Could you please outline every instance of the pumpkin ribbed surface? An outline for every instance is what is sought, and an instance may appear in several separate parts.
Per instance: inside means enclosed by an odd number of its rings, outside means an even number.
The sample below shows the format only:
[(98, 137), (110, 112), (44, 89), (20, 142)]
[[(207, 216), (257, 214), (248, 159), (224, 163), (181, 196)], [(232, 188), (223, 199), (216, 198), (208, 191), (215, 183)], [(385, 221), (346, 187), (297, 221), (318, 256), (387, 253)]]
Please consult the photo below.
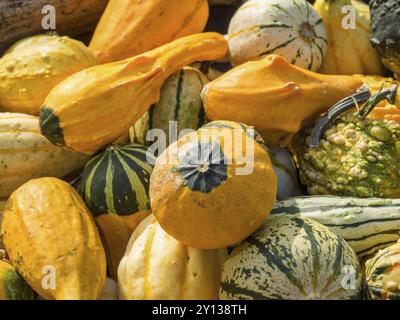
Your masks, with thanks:
[[(273, 299), (305, 300), (320, 299), (328, 300), (353, 299), (361, 298), (362, 277), (359, 263), (356, 255), (349, 245), (339, 236), (323, 225), (308, 219), (279, 217), (269, 221), (260, 229), (234, 250), (224, 264), (220, 294), (221, 299), (248, 299), (252, 300)], [(345, 276), (354, 273), (354, 278), (347, 282)], [(343, 284), (349, 284), (348, 288)]]
[(197, 299), (202, 300), (218, 299), (218, 294), (222, 265), (226, 258), (226, 249), (210, 250), (201, 250), (187, 247), (164, 232), (157, 222), (154, 216), (149, 216), (139, 224), (133, 233), (118, 269), (119, 281), (119, 299), (138, 300), (146, 299), (151, 300), (176, 300), (180, 299), (187, 300)]
[(9, 196), (15, 190), (24, 183), (31, 179), (47, 176), (59, 177), (63, 177), (77, 169), (82, 168), (89, 158), (85, 155), (53, 145), (40, 133), (39, 122), (37, 117), (23, 114), (13, 113), (0, 113), (0, 198)]
[[(105, 281), (106, 273), (106, 257), (93, 218), (76, 191), (67, 183), (55, 178), (41, 178), (27, 182), (12, 194), (8, 201), (5, 209), (1, 228), (5, 247), (11, 261), (19, 273), (38, 294), (46, 299), (68, 300), (95, 299), (99, 297)], [(47, 269), (48, 273), (48, 282), (44, 279)]]

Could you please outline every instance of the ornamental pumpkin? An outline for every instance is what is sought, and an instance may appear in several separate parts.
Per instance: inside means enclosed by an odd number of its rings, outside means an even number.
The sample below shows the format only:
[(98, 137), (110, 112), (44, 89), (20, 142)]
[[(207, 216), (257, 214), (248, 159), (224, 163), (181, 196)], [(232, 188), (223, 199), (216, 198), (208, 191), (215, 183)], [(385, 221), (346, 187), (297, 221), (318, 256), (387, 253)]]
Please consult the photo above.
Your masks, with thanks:
[(14, 112), (29, 113), (27, 114), (38, 115), (40, 108), (49, 92), (59, 83), (71, 75), (84, 69), (96, 65), (96, 60), (90, 50), (82, 43), (67, 37), (62, 37), (55, 35), (37, 35), (20, 41), (10, 48), (0, 60), (0, 110)]
[(99, 63), (107, 63), (131, 57), (155, 48), (181, 37), (202, 32), (208, 20), (209, 9), (207, 0), (148, 0), (144, 1), (136, 0), (125, 1), (117, 0), (110, 0), (96, 29), (90, 44), (90, 48), (94, 53)]
[(202, 128), (197, 131), (186, 135), (168, 147), (157, 159), (150, 182), (150, 197), (152, 211), (163, 229), (177, 240), (191, 247), (203, 249), (210, 249), (227, 247), (243, 240), (258, 228), (267, 218), (276, 197), (277, 181), (268, 153), (252, 137), (248, 137), (242, 130), (236, 130), (229, 128)]
[(5, 248), (12, 263), (18, 272), (37, 293), (45, 299), (68, 300), (94, 300), (99, 297), (103, 288), (106, 276), (106, 257), (93, 218), (79, 195), (67, 182), (54, 178), (42, 178), (29, 181), (14, 192), (9, 199), (5, 209), (1, 228)]
[[(183, 130), (190, 129), (197, 130), (205, 121), (205, 114), (201, 99), (201, 92), (205, 84), (209, 82), (206, 76), (200, 71), (194, 68), (186, 67), (174, 74), (166, 80), (161, 89), (159, 102), (153, 105), (147, 113), (130, 128), (130, 141), (144, 145), (150, 145), (154, 137), (150, 134), (148, 138), (147, 135), (151, 129), (162, 130), (166, 137), (166, 144), (175, 141)], [(177, 136), (175, 138), (175, 131)]]
[(17, 272), (13, 266), (8, 262), (4, 260), (0, 260), (0, 300), (34, 300), (34, 293), (21, 276)]
[(240, 245), (234, 249), (223, 266), (222, 280), (220, 292), (220, 299), (237, 300), (263, 300), (267, 299), (302, 300), (340, 300), (361, 299), (363, 278), (359, 262), (355, 253), (346, 241), (328, 228), (312, 220), (300, 218), (277, 217), (270, 220), (261, 228)]
[(248, 0), (237, 11), (229, 23), (228, 38), (232, 65), (236, 66), (248, 61), (261, 59), (270, 54), (277, 54), (282, 56), (291, 63), (316, 72), (321, 66), (327, 52), (327, 34), (323, 21), (319, 15), (307, 1), (289, 0)]
[[(366, 74), (377, 75), (383, 72), (379, 56), (375, 49), (370, 44), (370, 39), (371, 32), (369, 15), (365, 14), (363, 9), (366, 5), (353, 0), (316, 0), (314, 6), (315, 9), (322, 18), (327, 30), (328, 48), (326, 57), (323, 62), (320, 72), (326, 74), (345, 74), (349, 75), (356, 74)], [(353, 8), (352, 12), (347, 8)]]
[(259, 61), (248, 62), (233, 69), (206, 85), (203, 90), (202, 96), (207, 118), (211, 120), (231, 120), (245, 123), (254, 127), (262, 136), (267, 144), (280, 144), (287, 145), (305, 122), (316, 117), (327, 110), (338, 101), (353, 93), (362, 85), (362, 81), (350, 76), (341, 76), (321, 75), (290, 64), (284, 58), (277, 55), (271, 55)]
[[(368, 117), (374, 119), (381, 119), (392, 120), (400, 123), (400, 91), (398, 91), (396, 99), (394, 104), (392, 104), (386, 100), (379, 102), (374, 108)], [(372, 94), (378, 93), (382, 88), (384, 89), (389, 87), (393, 85), (393, 83), (400, 85), (400, 81), (394, 79), (389, 77), (372, 76), (362, 75), (353, 75), (357, 78), (363, 81), (370, 89)]]
[(168, 77), (186, 65), (199, 60), (213, 60), (224, 56), (227, 51), (227, 43), (222, 35), (215, 33), (203, 33), (182, 38), (138, 56), (118, 62), (92, 67), (77, 73), (68, 78), (53, 89), (46, 99), (40, 113), (40, 124), (42, 133), (53, 143), (59, 145), (66, 145), (74, 150), (90, 154), (95, 152), (125, 134), (129, 129), (151, 106), (159, 100), (161, 87)]
[(119, 298), (123, 300), (217, 300), (222, 266), (226, 258), (226, 249), (206, 250), (201, 250), (188, 247), (173, 238), (164, 232), (153, 215), (151, 215), (141, 222), (132, 235), (118, 270)]
[(23, 184), (31, 179), (47, 176), (56, 177), (63, 177), (77, 170), (82, 168), (90, 158), (86, 155), (54, 145), (45, 138), (40, 132), (39, 121), (38, 117), (23, 114), (13, 113), (0, 113), (0, 198), (8, 197), (11, 193)]
[(366, 262), (366, 277), (368, 293), (368, 298), (376, 300), (400, 300), (400, 240), (399, 242), (379, 251), (377, 254)]

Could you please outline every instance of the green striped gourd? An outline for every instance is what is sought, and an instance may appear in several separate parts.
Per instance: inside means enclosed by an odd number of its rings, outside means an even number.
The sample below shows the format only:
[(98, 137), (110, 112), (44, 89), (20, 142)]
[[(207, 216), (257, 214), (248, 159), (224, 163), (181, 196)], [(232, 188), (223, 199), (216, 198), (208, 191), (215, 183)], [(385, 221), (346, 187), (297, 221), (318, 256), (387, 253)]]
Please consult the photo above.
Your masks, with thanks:
[(400, 242), (399, 242), (380, 251), (372, 258), (366, 262), (367, 295), (369, 299), (380, 300), (400, 300)]
[(130, 137), (132, 143), (138, 143), (144, 145), (150, 145), (152, 139), (146, 139), (147, 133), (152, 129), (161, 129), (166, 135), (167, 141), (171, 143), (178, 138), (173, 135), (170, 138), (170, 121), (177, 121), (177, 134), (179, 135), (182, 130), (187, 129), (191, 129), (195, 130), (205, 123), (205, 115), (200, 95), (204, 85), (209, 82), (206, 76), (200, 71), (194, 68), (189, 67), (185, 67), (166, 80), (161, 90), (159, 102), (152, 106), (150, 110), (130, 128)]
[(278, 146), (267, 146), (260, 134), (251, 126), (241, 123), (232, 121), (220, 120), (216, 120), (208, 123), (201, 128), (229, 128), (243, 130), (248, 136), (252, 137), (269, 153), (274, 170), (278, 180), (278, 184), (277, 199), (279, 200), (290, 197), (302, 195), (300, 184), (298, 179), (297, 172), (290, 154), (286, 149)]
[(51, 144), (40, 132), (38, 117), (16, 113), (0, 113), (0, 198), (6, 198), (16, 189), (29, 180), (41, 177), (63, 177), (72, 172), (83, 167), (89, 158), (88, 156)]
[[(146, 147), (134, 144), (129, 145), (113, 145), (98, 154), (86, 164), (82, 178), (79, 184), (78, 190), (92, 214), (96, 216), (108, 213), (115, 213), (119, 215), (131, 215), (139, 211), (148, 210), (150, 207), (148, 194), (150, 175), (152, 171), (152, 166), (148, 160), (151, 156)], [(154, 159), (150, 159), (153, 163)]]
[(277, 54), (282, 56), (291, 63), (316, 72), (321, 66), (327, 51), (327, 32), (321, 17), (306, 0), (249, 0), (240, 7), (230, 22), (228, 33), (229, 46), (231, 57), (231, 63), (235, 66), (248, 61), (261, 59), (269, 54)]
[(310, 219), (279, 217), (269, 221), (260, 229), (240, 245), (235, 248), (224, 265), (220, 293), (220, 298), (232, 300), (241, 299), (255, 300), (268, 299), (309, 300), (317, 299), (330, 300), (340, 300), (357, 299), (361, 297), (362, 287), (362, 272), (356, 254), (346, 241), (328, 228)]
[(312, 219), (330, 228), (345, 239), (354, 250), (360, 258), (376, 253), (377, 251), (394, 243), (400, 238), (400, 199), (358, 198), (330, 196), (313, 196), (311, 197), (299, 197), (276, 202), (270, 217), (279, 217), (283, 216), (294, 217), (300, 217)]
[(23, 279), (16, 271), (14, 267), (8, 262), (0, 259), (0, 300), (34, 300), (34, 294), (32, 290)]

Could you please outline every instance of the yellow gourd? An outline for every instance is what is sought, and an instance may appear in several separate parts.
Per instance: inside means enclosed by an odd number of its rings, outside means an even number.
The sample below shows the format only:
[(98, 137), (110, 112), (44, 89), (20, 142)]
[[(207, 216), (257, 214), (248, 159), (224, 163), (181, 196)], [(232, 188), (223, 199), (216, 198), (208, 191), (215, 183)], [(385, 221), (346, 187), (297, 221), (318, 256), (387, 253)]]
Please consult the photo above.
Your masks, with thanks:
[[(351, 0), (316, 0), (314, 7), (322, 18), (327, 30), (328, 36), (328, 50), (322, 66), (319, 72), (326, 74), (345, 74), (350, 75), (358, 73), (361, 74), (381, 74), (383, 69), (377, 52), (370, 43), (371, 30), (370, 25), (370, 15), (368, 11), (368, 6), (357, 1)], [(350, 19), (354, 19), (354, 24), (353, 26)], [(351, 12), (346, 8), (353, 9)]]
[(338, 101), (352, 94), (362, 85), (362, 81), (351, 76), (323, 75), (289, 64), (282, 56), (271, 55), (259, 61), (248, 62), (231, 70), (215, 80), (205, 85), (202, 95), (207, 118), (211, 120), (230, 120), (244, 123), (248, 125), (254, 126), (268, 144), (288, 144), (294, 135), (298, 132), (305, 122), (316, 117), (327, 110)]
[[(376, 105), (368, 117), (375, 119), (381, 119), (392, 120), (400, 123), (400, 89), (397, 92), (397, 97), (394, 105), (389, 102), (390, 101), (385, 100)], [(400, 86), (400, 81), (396, 80), (392, 78), (387, 78), (378, 76), (355, 75), (355, 77), (359, 79), (369, 86), (372, 94), (376, 94), (380, 89), (392, 86), (394, 82)]]
[(246, 135), (244, 129), (220, 128), (208, 128), (204, 127), (195, 132), (189, 133), (168, 147), (157, 159), (150, 181), (150, 193), (151, 209), (163, 229), (177, 240), (191, 247), (202, 249), (210, 249), (221, 248), (236, 244), (246, 238), (266, 221), (276, 198), (277, 180), (267, 151), (250, 136)]
[(207, 0), (148, 0), (144, 1), (140, 0), (110, 0), (104, 13), (96, 29), (90, 44), (90, 48), (94, 53), (99, 63), (105, 63), (120, 60), (137, 55), (160, 46), (183, 36), (202, 32), (208, 20), (209, 9)]
[(119, 298), (123, 300), (217, 300), (223, 264), (227, 256), (226, 249), (210, 250), (201, 250), (187, 247), (164, 232), (153, 215), (151, 215), (141, 222), (132, 234), (124, 256), (121, 261), (118, 271), (119, 293)]
[(115, 214), (104, 214), (95, 218), (96, 223), (99, 228), (106, 254), (109, 272), (112, 279), (117, 280), (118, 265), (123, 256), (130, 238), (133, 231), (142, 220), (151, 213), (147, 211), (143, 211), (127, 216), (122, 216)]
[(0, 110), (14, 112), (29, 113), (27, 114), (38, 115), (41, 106), (46, 97), (53, 87), (74, 73), (95, 65), (96, 61), (94, 56), (88, 48), (82, 43), (67, 37), (62, 37), (54, 35), (37, 35), (20, 41), (10, 48), (0, 60)]
[(55, 178), (41, 178), (27, 182), (13, 193), (6, 204), (1, 228), (3, 235), (4, 244), (10, 260), (18, 272), (39, 295), (46, 299), (67, 300), (74, 300), (97, 299), (100, 295), (104, 285), (106, 276), (106, 257), (93, 218), (78, 194), (70, 185), (63, 181)]
[(66, 145), (72, 149), (86, 153), (93, 153), (116, 139), (128, 131), (131, 126), (155, 103), (159, 100), (161, 87), (166, 79), (172, 74), (186, 65), (199, 60), (213, 60), (224, 56), (227, 51), (227, 43), (223, 36), (217, 33), (203, 33), (182, 38), (138, 56), (118, 62), (93, 67), (75, 74), (54, 88), (46, 99), (40, 113), (40, 123), (42, 132), (53, 144)]

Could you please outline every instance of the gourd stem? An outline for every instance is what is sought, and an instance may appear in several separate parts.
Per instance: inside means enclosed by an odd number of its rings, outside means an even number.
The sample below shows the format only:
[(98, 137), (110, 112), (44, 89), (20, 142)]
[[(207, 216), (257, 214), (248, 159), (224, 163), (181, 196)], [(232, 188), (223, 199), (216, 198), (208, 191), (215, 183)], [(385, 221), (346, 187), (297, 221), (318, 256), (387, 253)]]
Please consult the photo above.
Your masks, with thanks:
[(397, 83), (391, 87), (387, 89), (383, 90), (383, 85), (379, 92), (374, 95), (367, 101), (363, 107), (357, 114), (361, 119), (365, 119), (367, 117), (377, 104), (379, 104), (381, 101), (386, 100), (391, 104), (395, 104), (396, 96), (398, 87)]
[(368, 100), (371, 96), (368, 85), (364, 85), (360, 87), (354, 95), (347, 97), (340, 101), (336, 104), (322, 117), (314, 128), (311, 135), (310, 144), (310, 148), (318, 148), (320, 143), (321, 138), (323, 134), (326, 130), (329, 125), (341, 114), (346, 111), (354, 107), (359, 103), (362, 103)]

